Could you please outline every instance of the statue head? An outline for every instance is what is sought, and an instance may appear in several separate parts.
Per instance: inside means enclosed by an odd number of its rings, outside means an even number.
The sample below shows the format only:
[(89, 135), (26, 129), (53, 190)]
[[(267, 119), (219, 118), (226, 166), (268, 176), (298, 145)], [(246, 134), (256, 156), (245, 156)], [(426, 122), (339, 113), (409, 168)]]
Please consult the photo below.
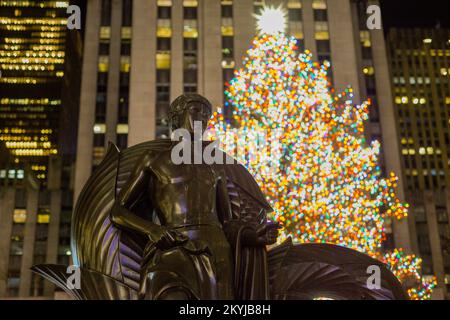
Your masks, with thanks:
[(170, 106), (168, 117), (170, 130), (173, 131), (180, 128), (186, 129), (193, 134), (194, 128), (194, 121), (198, 121), (202, 122), (202, 130), (205, 131), (212, 113), (212, 104), (205, 98), (198, 94), (193, 94), (184, 94), (175, 99)]

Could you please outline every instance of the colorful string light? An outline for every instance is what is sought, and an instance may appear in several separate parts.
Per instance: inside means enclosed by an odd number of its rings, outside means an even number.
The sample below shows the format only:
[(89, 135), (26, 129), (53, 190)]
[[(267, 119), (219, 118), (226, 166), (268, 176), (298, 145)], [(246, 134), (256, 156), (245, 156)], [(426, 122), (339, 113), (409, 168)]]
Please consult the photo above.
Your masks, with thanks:
[(225, 107), (214, 114), (211, 128), (211, 137), (221, 139), (221, 147), (234, 156), (249, 169), (263, 190), (275, 211), (272, 217), (283, 225), (283, 237), (290, 236), (299, 243), (310, 242), (335, 243), (375, 256), (379, 254), (385, 235), (385, 217), (404, 218), (407, 214), (407, 204), (401, 203), (395, 194), (397, 179), (393, 173), (387, 178), (382, 178), (378, 162), (380, 144), (376, 140), (367, 145), (364, 135), (364, 121), (368, 119), (369, 102), (352, 105), (353, 92), (350, 87), (340, 94), (334, 94), (327, 76), (329, 63), (320, 64), (312, 61), (312, 55), (308, 52), (298, 55), (296, 39), (278, 33), (261, 35), (254, 39), (252, 48), (248, 50), (243, 69), (235, 70), (235, 76), (227, 86)]
[(432, 291), (436, 287), (437, 283), (436, 277), (433, 276), (429, 278), (422, 278), (420, 273), (422, 260), (414, 255), (408, 255), (401, 249), (395, 249), (391, 252), (386, 253), (379, 259), (383, 261), (402, 283), (409, 284), (410, 287), (407, 291), (411, 298), (412, 299), (417, 300), (430, 299)]

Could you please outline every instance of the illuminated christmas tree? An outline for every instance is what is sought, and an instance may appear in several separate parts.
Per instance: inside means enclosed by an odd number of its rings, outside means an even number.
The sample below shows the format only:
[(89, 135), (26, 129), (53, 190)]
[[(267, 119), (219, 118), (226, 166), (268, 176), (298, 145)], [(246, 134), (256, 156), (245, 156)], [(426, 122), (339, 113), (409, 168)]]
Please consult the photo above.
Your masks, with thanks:
[[(252, 48), (248, 50), (243, 68), (237, 70), (226, 91), (227, 103), (214, 116), (211, 134), (221, 140), (221, 147), (234, 156), (250, 170), (265, 193), (275, 211), (272, 217), (284, 226), (282, 237), (290, 236), (298, 243), (311, 242), (334, 243), (358, 250), (385, 261), (403, 281), (407, 277), (400, 276), (405, 270), (414, 276), (418, 268), (416, 257), (399, 255), (399, 251), (383, 256), (381, 249), (385, 236), (384, 228), (386, 215), (398, 220), (407, 216), (407, 205), (400, 202), (395, 196), (396, 178), (393, 173), (386, 179), (382, 177), (378, 162), (380, 146), (376, 140), (367, 145), (364, 135), (364, 121), (368, 119), (369, 101), (355, 106), (352, 101), (353, 94), (351, 87), (341, 94), (334, 94), (327, 76), (328, 62), (321, 65), (313, 61), (309, 52), (298, 54), (295, 38), (288, 37), (282, 32), (284, 24), (281, 11), (269, 8), (265, 14), (271, 16), (270, 24), (263, 18), (258, 19), (262, 34), (254, 39)], [(425, 283), (409, 293), (416, 298), (427, 298), (435, 283)], [(414, 270), (404, 263), (413, 263)]]

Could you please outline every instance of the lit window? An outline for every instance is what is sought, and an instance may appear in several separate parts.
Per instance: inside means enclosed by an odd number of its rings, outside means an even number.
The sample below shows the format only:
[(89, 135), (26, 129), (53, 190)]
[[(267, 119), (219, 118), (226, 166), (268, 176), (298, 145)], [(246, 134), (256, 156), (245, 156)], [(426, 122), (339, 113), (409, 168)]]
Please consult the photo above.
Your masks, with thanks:
[(106, 132), (106, 125), (104, 124), (95, 124), (93, 128), (94, 133), (97, 134), (102, 134)]
[(232, 69), (235, 67), (235, 63), (234, 60), (222, 60), (222, 68), (227, 69)]
[(111, 32), (110, 27), (101, 27), (100, 30), (100, 39), (108, 39), (110, 38), (110, 34)]
[(233, 36), (234, 34), (234, 30), (233, 26), (222, 26), (221, 28), (221, 32), (222, 36)]
[(360, 31), (360, 40), (363, 46), (366, 47), (370, 47), (371, 45), (371, 40), (369, 31), (365, 30), (361, 30), (363, 31)]
[(329, 37), (329, 32), (327, 31), (324, 31), (320, 32), (316, 32), (315, 35), (315, 39), (318, 40), (327, 40), (331, 39)]
[(184, 26), (183, 37), (186, 38), (196, 38), (198, 37), (197, 20), (191, 20), (193, 19), (189, 20), (184, 20)]
[(432, 43), (432, 39), (430, 38), (425, 38), (427, 39), (423, 39), (423, 43), (427, 44)]
[(374, 73), (374, 68), (370, 66), (368, 67), (363, 68), (363, 73), (366, 75), (373, 75)]
[(328, 23), (326, 22), (316, 22), (315, 25), (315, 39), (318, 40), (328, 40), (330, 39), (328, 29)]
[(42, 224), (48, 224), (50, 221), (50, 214), (46, 213), (44, 214), (38, 214), (37, 217), (37, 223)]
[(68, 1), (56, 1), (55, 6), (57, 8), (64, 8), (68, 7), (69, 3), (68, 5)]
[(107, 72), (109, 67), (109, 57), (107, 56), (99, 56), (98, 71), (101, 72)]
[(116, 130), (117, 134), (128, 134), (129, 129), (128, 124), (118, 124)]
[(131, 28), (132, 27), (122, 27), (121, 32), (121, 38), (124, 39), (131, 39), (131, 33), (132, 35)]
[(158, 27), (157, 30), (157, 37), (163, 38), (167, 38), (171, 37), (172, 33), (172, 29), (169, 27)]
[(313, 9), (327, 9), (327, 7), (326, 0), (313, 0), (313, 4), (312, 5)]
[(156, 65), (157, 69), (169, 69), (170, 67), (170, 59), (171, 61), (170, 53), (157, 53), (156, 56)]
[(17, 176), (16, 174), (17, 179), (23, 179), (24, 177), (24, 170), (20, 170), (22, 169), (18, 170), (17, 171)]
[(26, 213), (26, 209), (14, 209), (13, 216), (13, 222), (16, 223), (24, 223), (26, 222), (26, 218), (27, 214)]
[(93, 150), (93, 164), (96, 165), (100, 164), (101, 160), (102, 161), (105, 154), (105, 148), (103, 147), (94, 147)]
[(426, 154), (426, 151), (424, 147), (420, 147), (419, 150), (419, 154), (424, 155)]
[(120, 61), (121, 65), (120, 71), (123, 72), (127, 73), (130, 72), (130, 57), (128, 56), (122, 56)]
[(157, 22), (157, 37), (164, 38), (166, 38), (171, 37), (172, 33), (171, 24), (171, 20), (169, 19), (158, 19)]
[(196, 0), (183, 0), (183, 6), (186, 7), (197, 7), (198, 5), (198, 1)]
[(172, 1), (170, 0), (158, 0), (157, 2), (157, 6), (172, 6)]
[(233, 20), (230, 18), (222, 18), (221, 31), (222, 35), (225, 36), (232, 36), (234, 35)]
[(290, 21), (289, 24), (289, 28), (290, 36), (291, 36), (297, 39), (303, 39), (304, 37), (302, 22), (300, 21)]
[(288, 0), (288, 8), (294, 9), (298, 9), (302, 8), (302, 3), (300, 1), (296, 0)]

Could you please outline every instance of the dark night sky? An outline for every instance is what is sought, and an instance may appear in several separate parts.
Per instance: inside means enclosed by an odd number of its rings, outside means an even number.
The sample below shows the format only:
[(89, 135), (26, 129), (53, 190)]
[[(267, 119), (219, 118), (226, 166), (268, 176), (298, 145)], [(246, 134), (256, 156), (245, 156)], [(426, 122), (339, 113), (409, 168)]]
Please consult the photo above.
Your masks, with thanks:
[(384, 26), (387, 29), (391, 27), (423, 27), (434, 28), (439, 21), (442, 28), (446, 27), (450, 29), (450, 0), (380, 0)]

